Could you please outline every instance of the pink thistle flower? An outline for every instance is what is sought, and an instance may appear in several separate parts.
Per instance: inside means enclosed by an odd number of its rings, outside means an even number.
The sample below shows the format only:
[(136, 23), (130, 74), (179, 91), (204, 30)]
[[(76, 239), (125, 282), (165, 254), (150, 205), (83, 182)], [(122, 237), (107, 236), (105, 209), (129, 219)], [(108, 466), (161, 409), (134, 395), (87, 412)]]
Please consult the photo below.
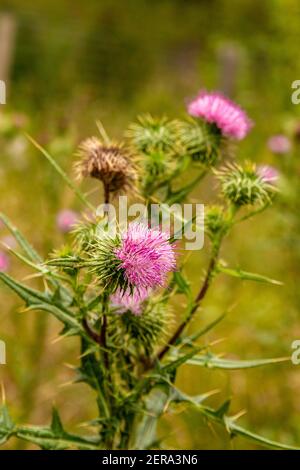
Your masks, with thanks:
[(128, 288), (124, 293), (119, 287), (115, 293), (111, 295), (110, 300), (111, 306), (116, 309), (117, 314), (122, 314), (129, 310), (135, 315), (140, 315), (142, 312), (143, 302), (148, 298), (149, 294), (149, 290), (145, 288), (134, 289), (132, 293)]
[(79, 219), (79, 214), (76, 212), (72, 210), (68, 209), (65, 209), (60, 211), (57, 215), (56, 221), (58, 229), (63, 233), (67, 233), (70, 232)]
[(120, 268), (124, 269), (125, 275), (129, 283), (139, 288), (153, 288), (164, 285), (166, 280), (167, 274), (175, 269), (176, 263), (174, 248), (170, 243), (168, 239), (168, 235), (158, 229), (152, 229), (141, 223), (130, 223), (127, 232), (123, 234), (120, 247), (116, 249), (115, 254), (117, 258), (121, 261)]
[(9, 268), (10, 264), (8, 256), (4, 253), (5, 252), (0, 251), (0, 272), (6, 272)]
[(279, 173), (277, 169), (271, 166), (267, 165), (259, 165), (257, 168), (257, 173), (258, 175), (265, 183), (274, 184), (278, 181), (279, 175)]
[(289, 139), (284, 135), (280, 134), (270, 137), (267, 143), (269, 149), (272, 153), (277, 154), (285, 154), (291, 151), (291, 143)]
[(246, 113), (237, 105), (220, 93), (216, 92), (209, 93), (203, 90), (188, 106), (188, 111), (191, 116), (202, 118), (209, 123), (213, 123), (216, 125), (223, 135), (238, 140), (242, 140), (248, 133), (252, 125), (252, 124)]

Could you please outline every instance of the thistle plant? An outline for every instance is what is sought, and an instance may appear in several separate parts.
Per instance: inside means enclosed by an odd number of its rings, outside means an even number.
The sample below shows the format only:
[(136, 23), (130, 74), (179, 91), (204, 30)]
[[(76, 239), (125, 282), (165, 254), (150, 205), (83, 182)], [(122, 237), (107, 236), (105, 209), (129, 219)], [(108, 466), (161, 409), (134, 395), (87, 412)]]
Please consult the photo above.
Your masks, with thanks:
[[(213, 285), (215, 279), (220, 273), (239, 279), (276, 285), (280, 283), (263, 275), (228, 266), (220, 257), (223, 241), (235, 226), (267, 209), (276, 196), (278, 175), (274, 168), (246, 163), (230, 163), (224, 150), (229, 139), (242, 140), (250, 129), (250, 121), (244, 111), (219, 94), (202, 92), (188, 107), (190, 116), (181, 121), (164, 118), (141, 117), (126, 130), (124, 143), (112, 143), (100, 125), (101, 136), (89, 138), (80, 145), (76, 170), (80, 177), (92, 177), (103, 185), (105, 203), (114, 202), (120, 192), (127, 194), (134, 186), (148, 206), (153, 200), (168, 203), (187, 201), (192, 191), (209, 172), (218, 184), (218, 202), (206, 207), (205, 226), (208, 241), (204, 248), (211, 254), (203, 279), (199, 279), (196, 297), (185, 272), (186, 256), (175, 242), (175, 234), (163, 232), (161, 226), (151, 227), (146, 222), (134, 221), (125, 228), (118, 226), (115, 233), (110, 233), (108, 214), (98, 215), (88, 199), (56, 163), (49, 153), (30, 138), (93, 216), (80, 219), (70, 235), (69, 244), (51, 254), (45, 261), (6, 217), (1, 214), (1, 219), (19, 244), (21, 251), (10, 251), (44, 279), (44, 290), (36, 290), (0, 271), (0, 280), (25, 301), (28, 312), (39, 310), (54, 316), (62, 325), (61, 336), (67, 341), (71, 335), (79, 338), (80, 362), (74, 371), (74, 383), (83, 382), (95, 392), (98, 414), (89, 424), (90, 435), (76, 435), (67, 431), (60, 418), (58, 410), (54, 409), (51, 424), (47, 426), (33, 426), (15, 423), (4, 403), (0, 412), (0, 442), (4, 443), (13, 436), (30, 442), (44, 449), (140, 449), (163, 448), (164, 444), (157, 434), (157, 421), (168, 411), (182, 405), (195, 409), (209, 421), (222, 425), (232, 438), (238, 435), (267, 447), (288, 449), (292, 446), (270, 440), (244, 428), (237, 423), (240, 414), (231, 416), (229, 399), (214, 409), (207, 403), (212, 391), (192, 397), (178, 389), (176, 380), (178, 369), (192, 364), (200, 375), (203, 366), (212, 369), (242, 369), (283, 362), (284, 358), (248, 360), (233, 360), (221, 358), (213, 353), (212, 346), (203, 341), (203, 336), (222, 320), (223, 316), (196, 332), (188, 329)], [(176, 319), (174, 306), (179, 295), (185, 299), (183, 310)], [(188, 173), (197, 173), (191, 182), (181, 185)], [(196, 224), (193, 219), (181, 224)]]

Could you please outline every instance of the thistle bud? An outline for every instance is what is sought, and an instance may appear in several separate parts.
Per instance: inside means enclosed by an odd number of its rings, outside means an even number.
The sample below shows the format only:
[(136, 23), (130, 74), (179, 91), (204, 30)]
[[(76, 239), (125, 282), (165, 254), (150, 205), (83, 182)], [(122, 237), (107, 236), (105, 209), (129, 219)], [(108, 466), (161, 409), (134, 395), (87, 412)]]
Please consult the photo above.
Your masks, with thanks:
[(263, 205), (270, 202), (276, 190), (275, 186), (265, 179), (261, 177), (255, 165), (248, 162), (244, 167), (237, 165), (229, 165), (216, 173), (219, 180), (220, 180), (224, 197), (237, 206), (258, 204)]

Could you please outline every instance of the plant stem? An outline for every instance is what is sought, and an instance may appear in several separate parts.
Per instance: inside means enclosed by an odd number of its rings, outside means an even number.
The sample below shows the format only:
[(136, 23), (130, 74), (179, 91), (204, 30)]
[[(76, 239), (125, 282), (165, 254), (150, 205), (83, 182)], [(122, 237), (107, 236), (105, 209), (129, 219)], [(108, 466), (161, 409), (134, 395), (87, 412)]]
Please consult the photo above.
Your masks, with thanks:
[(168, 343), (166, 345), (157, 355), (157, 359), (160, 360), (168, 353), (171, 347), (175, 344), (186, 327), (190, 322), (194, 315), (197, 311), (209, 288), (214, 272), (218, 258), (221, 239), (217, 245), (215, 246), (207, 271), (204, 281), (202, 285), (188, 314), (184, 320), (179, 326)]

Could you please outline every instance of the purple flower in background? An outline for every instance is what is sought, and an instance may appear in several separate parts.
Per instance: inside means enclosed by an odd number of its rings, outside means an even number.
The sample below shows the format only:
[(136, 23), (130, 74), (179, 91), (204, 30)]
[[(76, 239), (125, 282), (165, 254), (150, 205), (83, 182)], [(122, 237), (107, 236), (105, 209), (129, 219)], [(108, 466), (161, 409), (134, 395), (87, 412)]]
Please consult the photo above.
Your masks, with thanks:
[(110, 297), (111, 306), (116, 309), (117, 313), (122, 314), (129, 310), (135, 315), (140, 315), (142, 312), (142, 305), (144, 301), (148, 298), (149, 294), (149, 290), (145, 288), (134, 289), (131, 293), (129, 289), (124, 292), (123, 293), (119, 287), (116, 292)]
[(153, 288), (164, 285), (169, 272), (174, 271), (176, 266), (174, 247), (170, 244), (168, 235), (157, 229), (149, 229), (146, 225), (139, 223), (130, 223), (127, 232), (123, 234), (120, 247), (115, 250), (115, 255), (121, 262), (120, 266), (124, 271), (125, 276), (130, 283), (138, 288)]
[(261, 179), (265, 182), (270, 184), (274, 184), (278, 181), (279, 175), (279, 173), (277, 169), (271, 166), (267, 165), (259, 165), (257, 168), (257, 173)]
[(191, 116), (202, 118), (209, 123), (214, 123), (225, 136), (238, 140), (242, 140), (248, 133), (252, 125), (252, 124), (246, 113), (237, 105), (221, 94), (217, 92), (209, 93), (203, 90), (188, 106), (188, 111)]
[(0, 251), (0, 272), (6, 272), (9, 268), (10, 263), (9, 260), (8, 256), (2, 251)]
[(67, 233), (70, 232), (79, 219), (79, 214), (76, 212), (72, 210), (68, 209), (65, 209), (60, 211), (57, 215), (56, 221), (58, 229), (63, 233)]
[(285, 154), (291, 151), (291, 143), (289, 139), (289, 138), (284, 135), (280, 134), (270, 137), (267, 143), (269, 149), (272, 153), (277, 154)]

